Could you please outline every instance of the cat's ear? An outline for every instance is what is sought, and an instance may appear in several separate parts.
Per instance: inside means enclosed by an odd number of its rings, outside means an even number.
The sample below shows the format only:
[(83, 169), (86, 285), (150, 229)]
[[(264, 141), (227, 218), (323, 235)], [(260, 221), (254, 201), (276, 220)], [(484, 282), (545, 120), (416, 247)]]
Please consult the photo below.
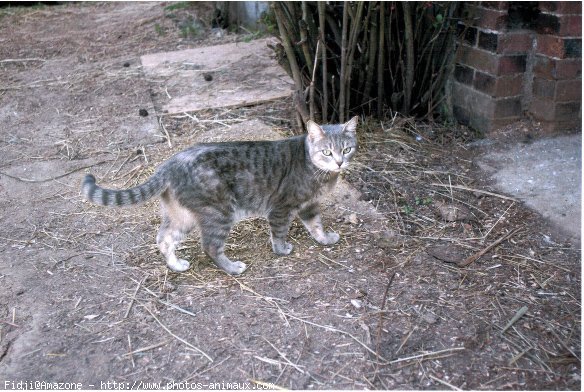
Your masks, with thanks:
[(307, 131), (308, 131), (308, 135), (311, 141), (317, 141), (325, 137), (325, 133), (323, 129), (317, 124), (313, 121), (309, 120), (306, 125)]
[(355, 134), (356, 132), (356, 128), (358, 124), (359, 117), (357, 116), (354, 117), (343, 125), (343, 132), (346, 133), (350, 133)]

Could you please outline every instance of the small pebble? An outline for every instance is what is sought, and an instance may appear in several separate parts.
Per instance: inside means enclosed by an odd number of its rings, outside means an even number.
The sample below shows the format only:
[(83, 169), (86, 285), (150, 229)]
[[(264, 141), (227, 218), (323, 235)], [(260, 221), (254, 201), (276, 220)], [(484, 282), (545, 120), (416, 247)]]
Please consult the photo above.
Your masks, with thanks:
[(143, 109), (139, 109), (139, 115), (143, 117), (149, 116), (147, 115), (149, 114), (147, 110), (142, 108)]

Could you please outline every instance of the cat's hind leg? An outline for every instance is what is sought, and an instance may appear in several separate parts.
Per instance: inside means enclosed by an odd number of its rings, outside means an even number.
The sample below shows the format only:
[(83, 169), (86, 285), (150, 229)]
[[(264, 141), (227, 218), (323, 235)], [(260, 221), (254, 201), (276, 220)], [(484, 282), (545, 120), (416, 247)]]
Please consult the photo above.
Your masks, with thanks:
[(183, 272), (189, 269), (190, 263), (186, 260), (178, 258), (175, 253), (177, 246), (182, 240), (193, 228), (195, 224), (195, 219), (190, 211), (178, 205), (177, 201), (170, 201), (164, 194), (161, 201), (162, 219), (161, 225), (156, 240), (158, 246), (161, 252), (165, 257), (168, 268), (175, 272)]
[(314, 239), (319, 243), (323, 245), (329, 245), (337, 243), (340, 238), (339, 234), (332, 232), (325, 232), (323, 228), (318, 204), (314, 203), (309, 205), (303, 209), (299, 211), (298, 215), (306, 228)]
[(278, 255), (287, 255), (291, 253), (293, 249), (293, 245), (287, 242), (286, 241), (290, 225), (292, 221), (292, 216), (290, 211), (286, 211), (271, 211), (268, 216), (268, 220), (271, 231), (271, 242), (273, 251)]
[(232, 214), (225, 213), (213, 208), (205, 208), (198, 211), (198, 218), (201, 235), (201, 241), (203, 249), (219, 268), (232, 275), (238, 275), (245, 271), (247, 267), (245, 263), (238, 261), (231, 261), (224, 253), (224, 248), (226, 240), (233, 224), (233, 218)]

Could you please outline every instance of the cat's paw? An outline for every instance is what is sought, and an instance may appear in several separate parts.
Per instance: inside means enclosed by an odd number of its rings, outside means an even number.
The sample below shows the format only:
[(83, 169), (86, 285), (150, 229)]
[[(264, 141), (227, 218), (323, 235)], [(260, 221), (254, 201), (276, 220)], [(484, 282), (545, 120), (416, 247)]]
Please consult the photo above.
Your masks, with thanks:
[(176, 260), (168, 261), (167, 264), (168, 268), (175, 272), (183, 272), (189, 269), (190, 268), (190, 264), (187, 260), (181, 259), (174, 259)]
[(324, 245), (331, 245), (337, 243), (340, 239), (340, 235), (336, 233), (332, 232), (331, 232), (324, 233), (324, 236), (316, 240), (321, 244)]
[(232, 261), (222, 269), (226, 272), (232, 275), (238, 275), (242, 273), (246, 270), (247, 266), (245, 263), (238, 261)]
[(292, 252), (293, 248), (293, 245), (287, 242), (281, 242), (283, 243), (278, 243), (272, 244), (273, 250), (275, 254), (283, 256), (288, 255)]

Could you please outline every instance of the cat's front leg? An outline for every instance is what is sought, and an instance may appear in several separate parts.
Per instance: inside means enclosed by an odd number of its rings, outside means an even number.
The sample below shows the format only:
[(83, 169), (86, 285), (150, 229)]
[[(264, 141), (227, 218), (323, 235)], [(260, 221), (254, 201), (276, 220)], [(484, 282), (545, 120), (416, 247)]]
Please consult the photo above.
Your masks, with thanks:
[(268, 220), (271, 231), (271, 240), (273, 251), (278, 255), (287, 255), (291, 253), (293, 249), (293, 245), (285, 241), (286, 240), (292, 219), (292, 215), (290, 211), (283, 210), (281, 211), (273, 211), (269, 213)]
[(302, 222), (313, 238), (319, 243), (323, 245), (329, 245), (337, 243), (340, 238), (339, 234), (332, 232), (325, 232), (323, 228), (318, 204), (314, 203), (300, 210), (298, 214)]

